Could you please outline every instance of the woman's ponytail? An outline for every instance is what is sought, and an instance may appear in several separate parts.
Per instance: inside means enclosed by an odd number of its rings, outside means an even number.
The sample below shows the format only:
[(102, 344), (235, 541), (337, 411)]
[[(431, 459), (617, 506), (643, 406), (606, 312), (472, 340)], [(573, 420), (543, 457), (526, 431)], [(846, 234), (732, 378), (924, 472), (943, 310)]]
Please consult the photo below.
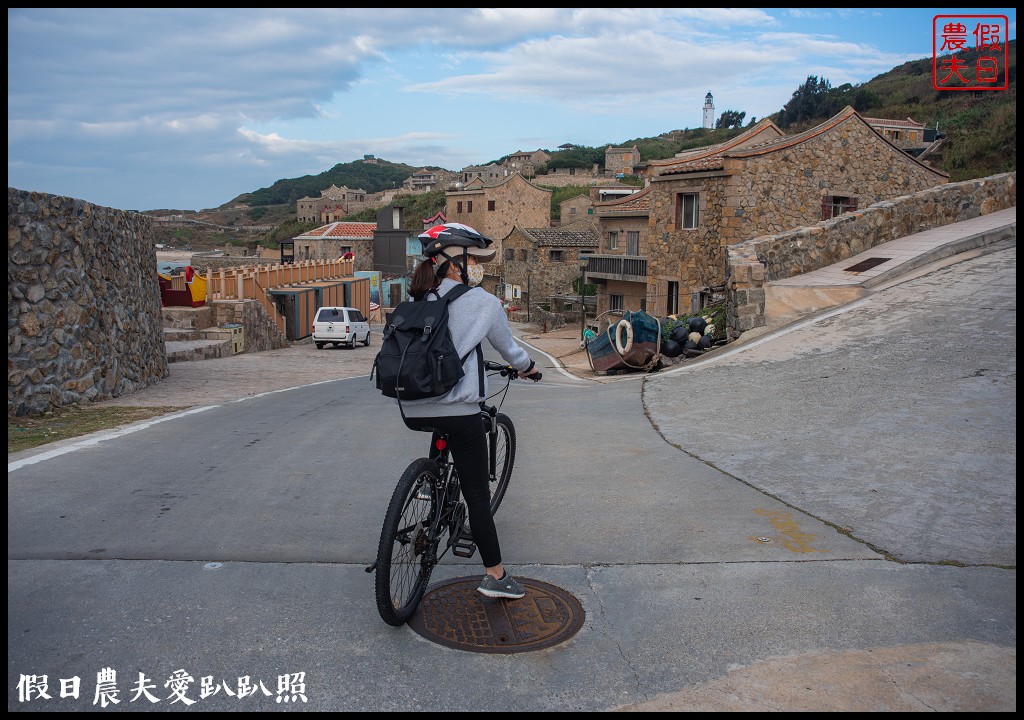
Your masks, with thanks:
[(409, 285), (409, 292), (413, 299), (419, 301), (429, 292), (436, 289), (440, 285), (440, 280), (443, 276), (440, 271), (444, 266), (436, 269), (433, 262), (430, 258), (420, 263), (415, 270)]

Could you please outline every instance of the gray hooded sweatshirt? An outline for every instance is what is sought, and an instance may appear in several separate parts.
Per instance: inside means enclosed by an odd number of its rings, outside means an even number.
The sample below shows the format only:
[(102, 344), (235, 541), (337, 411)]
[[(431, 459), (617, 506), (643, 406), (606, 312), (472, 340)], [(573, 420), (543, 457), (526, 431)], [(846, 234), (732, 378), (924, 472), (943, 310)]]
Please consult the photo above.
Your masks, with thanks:
[[(404, 414), (409, 417), (432, 417), (471, 415), (480, 412), (479, 401), (483, 399), (479, 394), (480, 383), (479, 366), (476, 352), (469, 352), (486, 339), (508, 364), (523, 372), (529, 368), (531, 361), (525, 350), (516, 343), (500, 301), (481, 287), (474, 287), (448, 306), (449, 316), (448, 324), (459, 357), (467, 356), (463, 366), (465, 375), (449, 393), (440, 397), (401, 402)], [(460, 283), (446, 277), (437, 289), (438, 295), (442, 296)], [(487, 390), (487, 381), (485, 373), (485, 397)]]

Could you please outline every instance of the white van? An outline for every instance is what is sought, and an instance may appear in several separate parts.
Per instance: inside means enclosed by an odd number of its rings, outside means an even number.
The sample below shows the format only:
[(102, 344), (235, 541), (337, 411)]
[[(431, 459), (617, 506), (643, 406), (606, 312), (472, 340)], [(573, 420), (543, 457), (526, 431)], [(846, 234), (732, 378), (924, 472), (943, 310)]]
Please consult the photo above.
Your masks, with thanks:
[(317, 349), (321, 349), (329, 343), (336, 347), (344, 343), (355, 349), (357, 341), (368, 347), (370, 343), (370, 326), (358, 308), (325, 306), (318, 309), (313, 323), (312, 336)]

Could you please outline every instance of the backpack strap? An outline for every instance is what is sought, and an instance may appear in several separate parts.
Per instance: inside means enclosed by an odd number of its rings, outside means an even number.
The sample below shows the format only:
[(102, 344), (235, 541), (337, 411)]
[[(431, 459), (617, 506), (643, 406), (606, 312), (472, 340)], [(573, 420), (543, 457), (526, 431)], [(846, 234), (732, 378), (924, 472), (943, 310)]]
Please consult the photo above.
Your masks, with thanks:
[[(478, 360), (479, 393), (482, 398), (485, 394), (484, 367), (482, 353), (482, 347), (479, 342), (475, 347), (470, 350), (466, 355), (459, 358), (464, 364), (470, 353), (476, 351)], [(468, 285), (460, 284), (448, 291), (442, 299), (449, 303), (453, 302), (471, 289)]]

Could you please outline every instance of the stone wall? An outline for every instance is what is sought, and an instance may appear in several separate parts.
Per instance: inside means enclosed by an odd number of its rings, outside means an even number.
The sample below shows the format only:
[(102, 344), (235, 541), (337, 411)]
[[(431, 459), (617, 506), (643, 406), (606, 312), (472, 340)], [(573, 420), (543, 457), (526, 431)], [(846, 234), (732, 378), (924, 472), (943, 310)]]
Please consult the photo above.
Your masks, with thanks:
[(938, 186), (908, 195), (883, 201), (830, 220), (776, 234), (760, 236), (728, 248), (728, 279), (727, 283), (729, 339), (736, 339), (742, 332), (766, 325), (764, 285), (768, 282), (787, 278), (831, 265), (876, 246), (905, 236), (1016, 206), (1016, 172), (993, 176)]
[(162, 328), (160, 298), (150, 219), (141, 214), (102, 207), (80, 200), (8, 187), (8, 374), (8, 415), (32, 415), (63, 406), (118, 397), (153, 384), (169, 375)]
[(725, 159), (725, 168), (730, 177), (728, 195), (730, 200), (722, 209), (721, 241), (723, 245), (732, 245), (756, 235), (782, 232), (819, 221), (823, 197), (840, 196), (855, 198), (860, 207), (945, 184), (948, 177), (898, 151), (880, 137), (858, 116), (852, 114), (828, 129), (792, 145), (768, 152), (759, 151), (756, 146), (732, 153)]
[(213, 325), (219, 327), (227, 324), (236, 323), (243, 326), (244, 338), (243, 353), (256, 352), (289, 347), (290, 343), (277, 328), (273, 320), (257, 300), (245, 299), (241, 300), (219, 300), (211, 302)]

